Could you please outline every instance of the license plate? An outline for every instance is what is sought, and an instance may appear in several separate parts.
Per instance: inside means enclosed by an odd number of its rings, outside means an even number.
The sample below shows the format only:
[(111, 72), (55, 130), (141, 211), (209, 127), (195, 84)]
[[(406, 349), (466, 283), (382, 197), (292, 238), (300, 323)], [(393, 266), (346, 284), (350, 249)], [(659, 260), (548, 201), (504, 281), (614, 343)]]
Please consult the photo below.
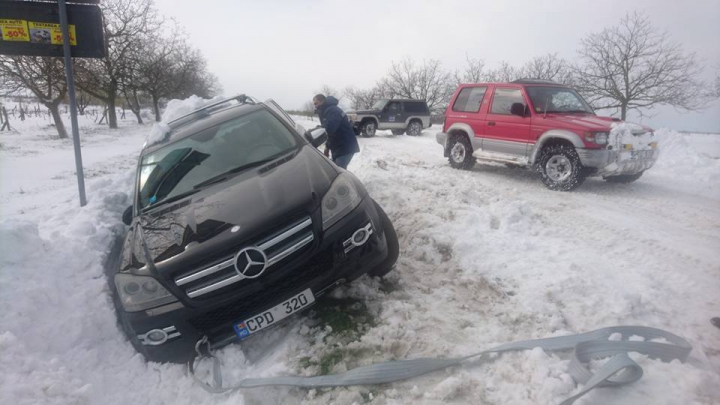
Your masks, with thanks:
[(650, 158), (652, 155), (652, 151), (644, 150), (633, 150), (631, 153), (631, 157), (634, 158)]
[(315, 301), (315, 299), (310, 289), (307, 289), (302, 292), (275, 306), (261, 313), (247, 319), (234, 325), (234, 329), (237, 335), (241, 340), (270, 326), (275, 324), (293, 314), (310, 305)]

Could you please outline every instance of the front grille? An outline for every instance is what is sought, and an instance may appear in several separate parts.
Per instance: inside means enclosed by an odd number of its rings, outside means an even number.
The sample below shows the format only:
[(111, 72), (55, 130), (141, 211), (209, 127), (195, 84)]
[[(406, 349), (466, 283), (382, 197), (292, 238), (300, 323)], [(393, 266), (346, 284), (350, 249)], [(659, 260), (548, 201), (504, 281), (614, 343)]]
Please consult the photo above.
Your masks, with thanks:
[(290, 272), (284, 277), (266, 286), (261, 290), (226, 305), (222, 306), (196, 317), (189, 319), (189, 323), (201, 333), (205, 333), (234, 321), (241, 320), (241, 317), (256, 315), (256, 312), (278, 303), (283, 299), (307, 287), (307, 283), (321, 277), (328, 269), (332, 268), (332, 249), (328, 250), (313, 258), (312, 263)]
[[(243, 247), (253, 247), (263, 252), (267, 258), (265, 272), (285, 259), (289, 258), (300, 251), (314, 241), (314, 235), (312, 227), (312, 221), (309, 216), (292, 223), (285, 227), (252, 243), (248, 243)], [(184, 289), (189, 298), (197, 298), (249, 278), (235, 270), (235, 251), (233, 253), (221, 258), (214, 263), (183, 274), (175, 278), (176, 285)]]

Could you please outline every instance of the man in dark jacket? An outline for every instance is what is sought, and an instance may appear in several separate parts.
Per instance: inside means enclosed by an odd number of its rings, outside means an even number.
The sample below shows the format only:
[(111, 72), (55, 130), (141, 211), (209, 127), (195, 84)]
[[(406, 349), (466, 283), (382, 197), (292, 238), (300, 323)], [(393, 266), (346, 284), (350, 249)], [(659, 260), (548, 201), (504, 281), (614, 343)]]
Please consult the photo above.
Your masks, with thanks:
[(325, 154), (328, 155), (328, 149), (332, 154), (332, 159), (335, 164), (346, 170), (354, 154), (359, 152), (359, 146), (351, 122), (343, 110), (338, 107), (338, 101), (335, 97), (331, 96), (326, 97), (321, 94), (317, 94), (313, 99), (313, 103), (319, 116), (322, 125), (327, 132), (328, 136)]

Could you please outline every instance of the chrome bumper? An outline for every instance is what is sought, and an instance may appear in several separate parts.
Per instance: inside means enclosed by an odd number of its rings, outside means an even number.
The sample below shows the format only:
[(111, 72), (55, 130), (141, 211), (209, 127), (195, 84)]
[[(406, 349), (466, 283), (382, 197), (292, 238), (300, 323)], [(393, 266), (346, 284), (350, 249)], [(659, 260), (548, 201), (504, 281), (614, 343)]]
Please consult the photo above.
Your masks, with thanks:
[(658, 159), (659, 153), (659, 149), (637, 151), (633, 152), (624, 150), (618, 151), (613, 150), (583, 149), (576, 149), (583, 166), (597, 169), (596, 175), (604, 176), (613, 175), (632, 175), (647, 170), (653, 166)]

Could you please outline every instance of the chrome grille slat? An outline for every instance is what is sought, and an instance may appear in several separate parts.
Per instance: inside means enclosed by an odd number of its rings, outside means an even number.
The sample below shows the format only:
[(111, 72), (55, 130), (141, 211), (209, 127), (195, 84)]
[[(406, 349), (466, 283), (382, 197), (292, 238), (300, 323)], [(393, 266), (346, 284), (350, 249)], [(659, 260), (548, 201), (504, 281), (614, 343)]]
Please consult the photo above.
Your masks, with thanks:
[(307, 227), (312, 223), (310, 218), (307, 218), (306, 220), (286, 231), (268, 241), (258, 245), (257, 247), (261, 250), (265, 251), (270, 248), (276, 245), (280, 242), (288, 238), (292, 235)]
[(311, 242), (314, 240), (314, 236), (311, 232), (308, 235), (298, 242), (285, 250), (276, 254), (273, 256), (268, 258), (267, 266), (269, 267), (284, 259), (285, 258)]
[(188, 296), (192, 298), (211, 292), (229, 285), (244, 279), (244, 277), (239, 274), (236, 274), (213, 284), (200, 288), (193, 290), (187, 292)]
[[(265, 252), (269, 250), (278, 250), (267, 257), (266, 270), (311, 243), (314, 239), (311, 218), (307, 218), (297, 221), (277, 234), (261, 240), (255, 247)], [(235, 254), (214, 265), (189, 274), (185, 274), (175, 279), (176, 285), (183, 286), (195, 282), (200, 282), (200, 285), (186, 287), (186, 294), (191, 298), (195, 298), (238, 282), (247, 278), (240, 273), (236, 273), (228, 276), (227, 268), (234, 268)], [(223, 272), (223, 275), (212, 276), (219, 272)], [(253, 247), (252, 243), (246, 246)]]
[(205, 269), (189, 275), (176, 279), (176, 285), (180, 286), (199, 279), (204, 277), (215, 273), (233, 265), (234, 257), (232, 257), (226, 260), (225, 260), (220, 263)]

